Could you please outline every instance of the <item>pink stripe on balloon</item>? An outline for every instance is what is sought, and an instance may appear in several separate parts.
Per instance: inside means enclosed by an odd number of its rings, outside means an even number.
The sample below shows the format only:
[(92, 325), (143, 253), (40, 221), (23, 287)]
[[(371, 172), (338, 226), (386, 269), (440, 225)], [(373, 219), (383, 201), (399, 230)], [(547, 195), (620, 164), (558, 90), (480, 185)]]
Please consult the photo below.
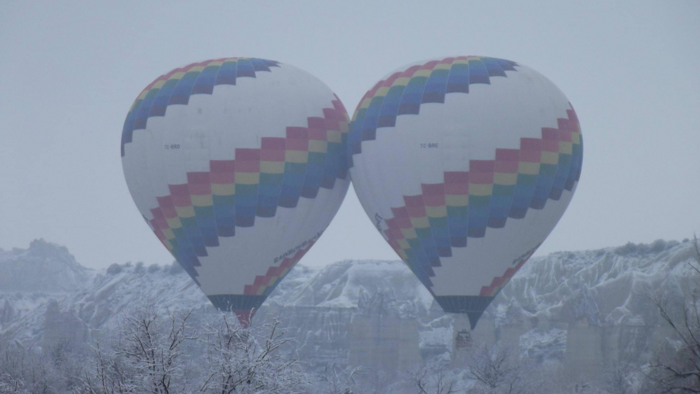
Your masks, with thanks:
[(497, 149), (496, 152), (496, 161), (513, 161), (517, 162), (519, 159), (519, 150), (517, 149)]
[(236, 169), (235, 173), (256, 173), (260, 172), (260, 162), (258, 161), (237, 161), (236, 164)]
[(309, 136), (309, 140), (313, 140), (326, 141), (327, 139), (327, 132), (325, 128), (325, 120), (323, 126), (324, 127), (316, 128), (311, 128), (311, 126), (308, 130)]
[(429, 195), (444, 195), (444, 184), (421, 184), (421, 186), (422, 192), (424, 196)]
[(210, 168), (212, 173), (222, 173), (233, 172), (235, 167), (234, 166), (234, 160), (212, 160), (210, 163)]
[(472, 181), (471, 176), (476, 172), (494, 172), (494, 162), (491, 160), (470, 160), (470, 181)]
[(173, 195), (173, 200), (175, 207), (188, 207), (192, 205), (191, 199), (189, 195), (177, 196)]
[(189, 196), (189, 189), (187, 184), (179, 184), (177, 185), (169, 185), (169, 188), (170, 192), (173, 197), (180, 196)]
[(211, 185), (209, 184), (191, 184), (189, 187), (191, 195), (199, 195), (197, 196), (205, 195), (209, 195), (212, 193), (211, 190)]
[(285, 148), (286, 142), (285, 138), (277, 137), (262, 137), (261, 140), (261, 151), (270, 150), (284, 150)]
[(412, 224), (410, 220), (410, 215), (409, 217), (407, 210), (406, 213), (406, 217), (397, 219), (397, 223), (399, 227), (399, 228), (406, 229), (412, 227)]
[(407, 208), (414, 207), (421, 207), (424, 205), (422, 196), (418, 195), (419, 196), (404, 196), (404, 201)]
[(572, 142), (572, 133), (571, 131), (567, 131), (561, 130), (559, 133), (559, 137), (560, 141), (568, 142)]
[(521, 151), (526, 150), (534, 151), (537, 150), (541, 150), (542, 143), (542, 139), (530, 138), (521, 138)]
[(419, 206), (415, 207), (407, 207), (408, 212), (410, 217), (413, 218), (420, 218), (425, 217), (427, 216), (426, 211), (424, 206)]
[(413, 75), (420, 67), (419, 65), (415, 65), (408, 68), (408, 69), (401, 73), (400, 77), (412, 77)]
[(448, 195), (467, 195), (469, 190), (469, 188), (468, 184), (458, 184), (454, 183), (456, 184), (445, 184), (445, 194)]
[(235, 160), (238, 165), (238, 161), (254, 161), (260, 159), (260, 149), (253, 149), (235, 148)]
[(307, 120), (308, 128), (311, 129), (324, 129), (325, 127), (325, 119), (321, 117), (308, 117)]
[(174, 206), (172, 207), (161, 207), (161, 211), (162, 211), (165, 217), (170, 219), (174, 218), (178, 216)]
[(424, 202), (426, 206), (435, 207), (445, 206), (445, 199), (444, 195), (424, 195), (423, 198)]
[(217, 184), (221, 185), (228, 184), (233, 184), (235, 181), (235, 176), (233, 172), (229, 173), (212, 173), (210, 177), (211, 177), (211, 180), (212, 184)]
[(535, 151), (529, 150), (524, 150), (522, 151), (521, 152), (521, 161), (523, 162), (536, 163), (540, 163), (541, 161), (541, 151), (539, 150)]
[(543, 151), (552, 152), (559, 152), (560, 146), (558, 139), (556, 140), (544, 140), (543, 142), (542, 149)]
[(464, 184), (468, 183), (469, 177), (469, 173), (465, 171), (461, 172), (445, 172), (444, 175), (445, 184)]
[(158, 203), (161, 208), (173, 207), (173, 203), (171, 198), (169, 197), (171, 196), (166, 196), (162, 197), (157, 197), (157, 199)]
[(435, 60), (425, 63), (423, 66), (422, 65), (420, 69), (425, 70), (431, 70), (440, 62), (436, 60)]
[(299, 127), (287, 127), (286, 130), (286, 135), (287, 141), (290, 139), (304, 139), (304, 140), (308, 139), (308, 130), (307, 128)]
[(494, 173), (492, 172), (485, 173), (481, 172), (473, 172), (471, 173), (470, 174), (470, 184), (492, 184), (494, 180)]
[(207, 172), (189, 172), (191, 173), (187, 173), (188, 184), (190, 185), (197, 184), (207, 184), (210, 182), (209, 177), (209, 173)]
[(296, 151), (308, 151), (308, 140), (307, 138), (301, 139), (290, 139), (292, 138), (286, 140), (286, 148), (287, 150)]
[(558, 140), (559, 138), (559, 130), (554, 128), (542, 128), (542, 139), (545, 140)]
[(391, 208), (394, 217), (401, 219), (402, 218), (407, 218), (408, 216), (408, 214), (404, 206), (400, 208)]
[(261, 161), (284, 162), (286, 157), (286, 151), (284, 150), (280, 150), (276, 149), (274, 150), (262, 150), (261, 153)]

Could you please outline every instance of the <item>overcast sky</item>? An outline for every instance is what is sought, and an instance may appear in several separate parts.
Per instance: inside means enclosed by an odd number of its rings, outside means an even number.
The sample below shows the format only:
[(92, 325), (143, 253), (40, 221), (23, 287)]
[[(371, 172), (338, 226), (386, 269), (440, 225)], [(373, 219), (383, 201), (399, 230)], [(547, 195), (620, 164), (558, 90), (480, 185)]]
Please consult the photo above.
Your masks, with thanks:
[[(681, 240), (700, 230), (700, 5), (700, 1), (539, 1), (422, 1), (323, 1), (291, 2), (23, 1), (3, 0), (0, 15), (0, 248), (27, 247), (31, 239), (42, 238), (68, 247), (82, 265), (101, 268), (115, 262), (171, 263), (172, 258), (142, 220), (127, 190), (122, 171), (119, 145), (123, 120), (136, 95), (158, 75), (191, 62), (230, 56), (255, 56), (292, 64), (317, 76), (335, 91), (349, 110), (353, 110), (366, 90), (388, 71), (417, 60), (447, 55), (485, 55), (513, 60), (536, 69), (557, 84), (573, 104), (580, 118), (585, 144), (582, 179), (570, 207), (538, 254), (562, 250), (579, 250), (665, 239)], [(308, 265), (323, 265), (343, 259), (397, 259), (395, 254), (373, 227), (351, 189), (334, 222), (302, 262)]]

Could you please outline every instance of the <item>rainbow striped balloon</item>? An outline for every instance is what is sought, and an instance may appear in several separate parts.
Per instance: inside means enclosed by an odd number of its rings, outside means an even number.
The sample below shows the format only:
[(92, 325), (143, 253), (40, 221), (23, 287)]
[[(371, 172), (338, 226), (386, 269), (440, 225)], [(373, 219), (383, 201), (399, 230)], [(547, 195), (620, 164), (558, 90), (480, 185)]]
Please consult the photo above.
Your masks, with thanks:
[(426, 61), (403, 67), (384, 78), (365, 94), (352, 117), (348, 142), (350, 172), (354, 187), (368, 215), (386, 240), (428, 289), (445, 311), (468, 314), (473, 329), (482, 313), (501, 289), (542, 243), (562, 216), (572, 197), (581, 173), (583, 148), (579, 121), (573, 108), (562, 92), (546, 78), (529, 68), (512, 61), (487, 57), (461, 56)]
[(302, 70), (274, 61), (252, 58), (225, 58), (196, 63), (176, 69), (158, 78), (143, 90), (128, 112), (122, 133), (121, 150), (124, 173), (131, 194), (141, 214), (158, 238), (219, 310), (234, 310), (244, 324), (250, 320), (250, 311), (258, 308), (275, 287), (321, 236), (342, 203), (348, 187), (346, 148), (349, 118), (343, 104), (325, 84)]

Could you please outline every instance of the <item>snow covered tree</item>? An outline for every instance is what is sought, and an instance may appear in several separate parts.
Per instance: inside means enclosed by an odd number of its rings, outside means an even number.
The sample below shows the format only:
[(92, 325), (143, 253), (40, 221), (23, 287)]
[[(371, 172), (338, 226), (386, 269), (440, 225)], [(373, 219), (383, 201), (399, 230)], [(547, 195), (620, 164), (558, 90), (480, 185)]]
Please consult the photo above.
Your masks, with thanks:
[(336, 364), (334, 363), (326, 366), (323, 370), (316, 374), (315, 384), (311, 392), (317, 394), (387, 394), (402, 391), (396, 391), (392, 385), (392, 376), (382, 369), (351, 366), (344, 364)]
[(91, 365), (82, 372), (80, 393), (99, 394), (116, 394), (139, 393), (162, 394), (191, 393), (244, 394), (248, 393), (265, 394), (287, 393), (292, 394), (305, 392), (305, 377), (295, 361), (285, 358), (278, 350), (289, 341), (277, 322), (250, 329), (243, 329), (224, 314), (217, 316), (218, 320), (208, 323), (202, 331), (195, 330), (190, 322), (192, 311), (181, 314), (169, 313), (162, 317), (153, 306), (137, 308), (123, 316), (115, 337), (109, 342), (95, 344)]
[(218, 322), (208, 325), (203, 340), (207, 347), (206, 362), (206, 377), (198, 390), (204, 393), (256, 393), (263, 394), (286, 393), (292, 394), (305, 392), (307, 384), (304, 374), (300, 370), (297, 360), (290, 360), (281, 355), (279, 349), (291, 341), (285, 337), (286, 332), (280, 329), (278, 321), (258, 327), (254, 330), (241, 328), (238, 324), (231, 322), (225, 314)]
[(673, 393), (700, 393), (700, 248), (697, 237), (693, 239), (696, 264), (691, 264), (693, 275), (691, 282), (691, 287), (686, 295), (684, 305), (677, 306), (671, 305), (659, 296), (652, 297), (664, 322), (670, 327), (675, 335), (664, 350), (659, 353), (656, 358), (648, 367), (648, 386), (644, 392)]
[(458, 394), (458, 384), (459, 378), (440, 368), (433, 368), (423, 365), (409, 372), (409, 381), (415, 389), (417, 394)]
[(544, 382), (537, 379), (537, 375), (527, 360), (522, 359), (509, 348), (496, 346), (492, 347), (482, 346), (473, 348), (467, 356), (468, 369), (467, 377), (476, 383), (467, 392), (471, 394), (502, 394), (525, 394), (547, 392), (543, 388)]
[(191, 311), (181, 315), (171, 314), (163, 320), (153, 306), (139, 307), (124, 316), (120, 322), (118, 336), (110, 346), (106, 347), (98, 343), (95, 348), (92, 366), (83, 373), (82, 384), (84, 391), (93, 394), (141, 393), (168, 394), (182, 391), (182, 377), (185, 365), (183, 353), (183, 343), (198, 338), (188, 324)]
[(44, 394), (64, 393), (68, 391), (69, 374), (67, 370), (63, 370), (61, 365), (57, 365), (51, 357), (47, 357), (38, 350), (33, 348), (26, 348), (18, 342), (7, 343), (3, 341), (0, 345), (0, 393), (27, 394), (39, 393)]

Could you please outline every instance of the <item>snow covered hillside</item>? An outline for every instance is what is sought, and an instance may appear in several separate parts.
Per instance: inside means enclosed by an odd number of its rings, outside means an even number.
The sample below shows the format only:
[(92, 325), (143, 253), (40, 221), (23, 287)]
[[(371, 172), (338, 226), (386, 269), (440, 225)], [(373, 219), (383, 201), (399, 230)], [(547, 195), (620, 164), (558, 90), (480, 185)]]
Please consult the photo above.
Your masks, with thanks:
[[(472, 334), (475, 341), (508, 343), (519, 347), (522, 354), (539, 360), (572, 363), (572, 368), (595, 368), (607, 359), (644, 358), (657, 341), (665, 335), (649, 297), (651, 291), (660, 292), (670, 300), (680, 300), (695, 252), (692, 242), (657, 241), (649, 245), (629, 245), (593, 251), (561, 252), (530, 260), (497, 298)], [(379, 365), (400, 368), (422, 360), (449, 359), (457, 324), (452, 316), (445, 315), (402, 262), (395, 261), (341, 261), (321, 269), (297, 266), (279, 286), (257, 314), (255, 321), (278, 317), (298, 342), (298, 354), (317, 363), (342, 362)], [(37, 240), (27, 249), (0, 250), (0, 337), (21, 341), (28, 346), (48, 346), (61, 341), (85, 343), (116, 327), (119, 313), (129, 307), (148, 302), (163, 310), (195, 310), (197, 314), (216, 313), (206, 298), (184, 272), (175, 266), (114, 265), (107, 270), (95, 271), (79, 265), (64, 247)]]

